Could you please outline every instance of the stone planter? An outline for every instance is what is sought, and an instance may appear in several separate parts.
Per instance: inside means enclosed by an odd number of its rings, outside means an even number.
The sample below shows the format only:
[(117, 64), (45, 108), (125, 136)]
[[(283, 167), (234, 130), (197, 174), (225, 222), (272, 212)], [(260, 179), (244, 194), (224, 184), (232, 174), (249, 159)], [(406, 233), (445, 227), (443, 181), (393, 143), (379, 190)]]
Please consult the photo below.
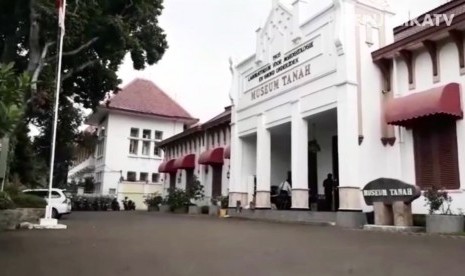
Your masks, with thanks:
[(426, 231), (429, 233), (458, 233), (464, 231), (464, 223), (465, 219), (464, 216), (446, 215), (426, 215)]
[(219, 216), (222, 217), (226, 217), (228, 213), (228, 209), (223, 209), (222, 207), (219, 211)]
[(194, 214), (196, 215), (201, 214), (201, 210), (199, 206), (189, 206), (188, 211), (189, 214)]
[(217, 216), (219, 215), (219, 211), (220, 209), (218, 205), (210, 205), (209, 210), (209, 215), (212, 216)]
[(173, 210), (173, 213), (178, 214), (184, 214), (188, 213), (188, 207), (186, 206), (182, 206), (184, 207), (180, 207)]
[(40, 218), (43, 218), (45, 215), (45, 209), (41, 208), (16, 208), (18, 209), (4, 210), (0, 210), (0, 230), (13, 230), (17, 228), (19, 224), (26, 222), (33, 223), (38, 223)]
[(148, 206), (148, 210), (149, 212), (160, 211), (160, 210), (159, 206)]
[(170, 207), (167, 205), (162, 205), (159, 207), (159, 211), (163, 213), (167, 213), (170, 212)]

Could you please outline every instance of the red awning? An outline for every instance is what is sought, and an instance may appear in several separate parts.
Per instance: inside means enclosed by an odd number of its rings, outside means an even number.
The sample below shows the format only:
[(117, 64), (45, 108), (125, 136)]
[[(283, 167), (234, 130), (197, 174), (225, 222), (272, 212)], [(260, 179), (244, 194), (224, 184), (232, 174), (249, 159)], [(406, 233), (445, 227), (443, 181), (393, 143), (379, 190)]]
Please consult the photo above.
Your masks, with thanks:
[(386, 105), (385, 114), (386, 123), (393, 125), (407, 126), (414, 122), (416, 119), (433, 116), (446, 116), (455, 119), (463, 118), (460, 99), (460, 85), (456, 83), (450, 83), (444, 86), (433, 88), (429, 90), (390, 100)]
[(199, 164), (210, 165), (222, 165), (224, 160), (224, 149), (221, 147), (217, 147), (219, 148), (216, 148), (205, 151), (200, 155), (199, 160)]
[(174, 163), (174, 167), (177, 169), (194, 169), (195, 167), (195, 154), (187, 154), (189, 155), (185, 155), (177, 159), (176, 160)]
[(230, 159), (230, 146), (226, 146), (228, 147), (225, 147), (224, 152), (224, 158), (226, 159)]
[(159, 172), (164, 173), (172, 173), (176, 172), (176, 167), (175, 169), (174, 164), (176, 160), (177, 159), (170, 159), (172, 160), (162, 162), (159, 167), (158, 170)]

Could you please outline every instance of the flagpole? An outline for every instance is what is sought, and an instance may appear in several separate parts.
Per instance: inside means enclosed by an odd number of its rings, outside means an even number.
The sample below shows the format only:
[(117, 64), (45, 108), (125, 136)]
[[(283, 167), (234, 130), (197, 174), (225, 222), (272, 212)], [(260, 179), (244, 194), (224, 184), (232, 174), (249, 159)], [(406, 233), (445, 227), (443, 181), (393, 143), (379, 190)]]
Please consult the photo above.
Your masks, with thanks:
[[(57, 129), (58, 118), (59, 106), (59, 98), (61, 86), (62, 57), (63, 48), (64, 32), (64, 26), (61, 24), (59, 24), (59, 34), (58, 57), (56, 84), (55, 98), (54, 117), (52, 134), (51, 149), (50, 168), (49, 177), (48, 198), (48, 202), (46, 210), (45, 219), (51, 222), (52, 217), (52, 212), (51, 199), (54, 169)], [(64, 18), (66, 7), (66, 0), (64, 0), (62, 8), (63, 16)], [(56, 224), (56, 220), (55, 222), (51, 223)], [(60, 19), (60, 13), (58, 17)]]

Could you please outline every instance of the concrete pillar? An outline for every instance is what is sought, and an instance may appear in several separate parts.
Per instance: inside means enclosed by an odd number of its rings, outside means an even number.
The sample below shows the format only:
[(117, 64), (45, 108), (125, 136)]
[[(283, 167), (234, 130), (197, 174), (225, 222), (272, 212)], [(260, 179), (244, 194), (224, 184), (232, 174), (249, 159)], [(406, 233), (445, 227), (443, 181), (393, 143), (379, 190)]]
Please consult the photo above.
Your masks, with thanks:
[(302, 118), (300, 114), (299, 101), (292, 103), (291, 139), (291, 161), (292, 183), (292, 209), (309, 209), (308, 183), (308, 150), (307, 152), (308, 144), (308, 126), (307, 121)]
[(256, 168), (257, 174), (257, 191), (255, 207), (258, 208), (270, 208), (271, 204), (270, 205), (271, 167), (271, 136), (269, 130), (265, 126), (265, 117), (262, 113), (262, 115), (258, 116), (257, 127), (257, 164)]
[(401, 201), (397, 201), (399, 202), (394, 202), (392, 205), (393, 213), (394, 225), (396, 226), (400, 226), (409, 227), (413, 226), (413, 218), (412, 213), (411, 204), (406, 204)]
[(237, 204), (237, 200), (241, 202), (241, 206), (243, 207), (248, 205), (247, 190), (247, 186), (242, 183), (246, 181), (244, 181), (242, 173), (243, 145), (243, 141), (238, 136), (236, 132), (236, 126), (232, 124), (231, 129), (231, 156), (230, 162), (231, 166), (230, 170), (229, 189), (229, 205), (231, 208), (235, 208)]
[(357, 23), (354, 1), (334, 1), (336, 5), (335, 8), (336, 17), (335, 40), (334, 40), (337, 51), (337, 108), (339, 175), (338, 179), (339, 185), (339, 196), (340, 206), (336, 223), (341, 226), (350, 227), (360, 227), (366, 219), (362, 212), (361, 205), (362, 197), (360, 189), (361, 185), (359, 175), (359, 140), (358, 125), (359, 121), (358, 110), (359, 100), (358, 102), (357, 63), (360, 62), (353, 53), (356, 51), (356, 35), (355, 28), (347, 28), (347, 22)]
[(387, 205), (382, 202), (373, 202), (375, 221), (375, 225), (394, 225), (393, 214), (391, 205)]

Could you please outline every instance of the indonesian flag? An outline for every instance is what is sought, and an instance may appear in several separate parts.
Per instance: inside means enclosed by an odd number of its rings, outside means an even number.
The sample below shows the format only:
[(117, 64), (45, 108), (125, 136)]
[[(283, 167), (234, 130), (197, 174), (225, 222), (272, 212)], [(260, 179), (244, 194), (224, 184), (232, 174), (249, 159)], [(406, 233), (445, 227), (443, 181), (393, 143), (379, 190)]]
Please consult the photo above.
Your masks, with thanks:
[(56, 6), (58, 13), (58, 25), (61, 30), (64, 31), (65, 27), (65, 20), (66, 0), (56, 0)]

